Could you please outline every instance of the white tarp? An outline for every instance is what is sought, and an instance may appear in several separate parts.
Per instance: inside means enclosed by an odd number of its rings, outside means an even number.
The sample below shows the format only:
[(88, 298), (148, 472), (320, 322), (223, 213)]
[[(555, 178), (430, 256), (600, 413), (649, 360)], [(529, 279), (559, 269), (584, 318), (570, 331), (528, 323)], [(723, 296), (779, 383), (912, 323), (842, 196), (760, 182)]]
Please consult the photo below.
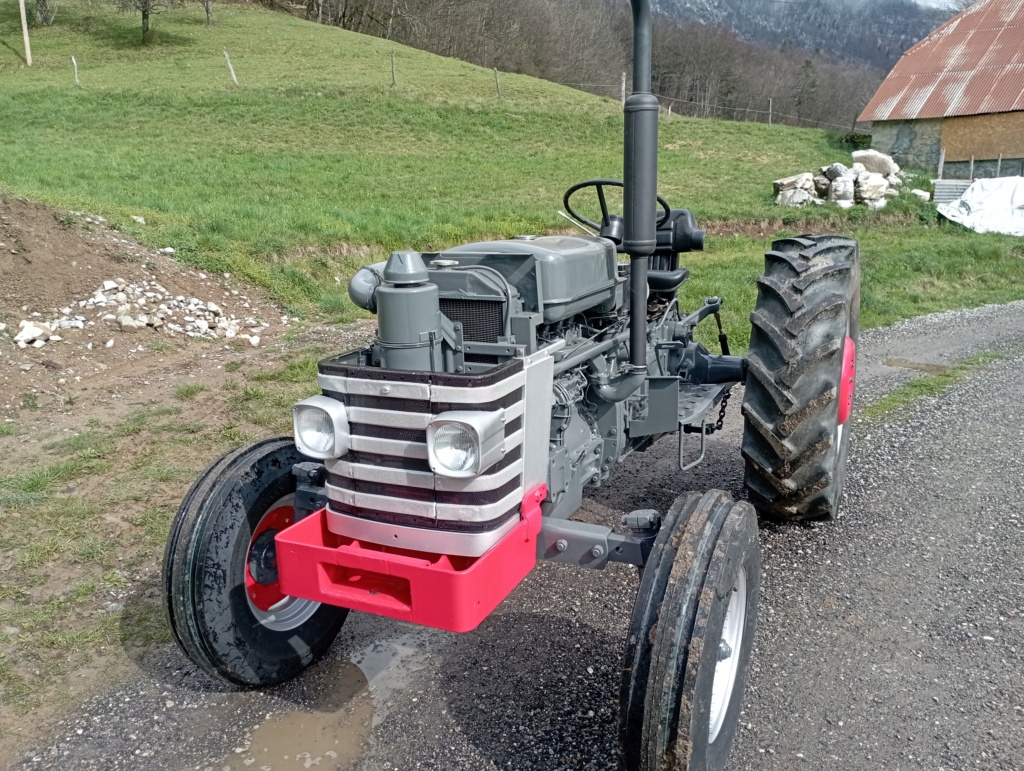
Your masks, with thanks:
[(941, 204), (937, 207), (941, 215), (978, 233), (994, 232), (1024, 237), (1024, 177), (1013, 177), (976, 180), (965, 192), (960, 199), (951, 203)]

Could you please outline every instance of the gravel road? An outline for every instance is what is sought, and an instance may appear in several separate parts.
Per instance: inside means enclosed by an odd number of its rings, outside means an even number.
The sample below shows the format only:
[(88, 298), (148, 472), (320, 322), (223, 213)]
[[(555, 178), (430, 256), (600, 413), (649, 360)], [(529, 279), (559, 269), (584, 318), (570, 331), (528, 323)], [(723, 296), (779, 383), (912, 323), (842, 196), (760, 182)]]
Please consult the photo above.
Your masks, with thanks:
[[(1005, 355), (937, 398), (925, 399), (896, 416), (856, 425), (845, 509), (837, 521), (803, 527), (762, 528), (765, 576), (754, 663), (732, 769), (1019, 769), (1024, 767), (1024, 542), (1024, 433), (1020, 425), (1024, 355), (1024, 303), (923, 317), (862, 335), (858, 398), (863, 405), (921, 373), (922, 365), (949, 365), (986, 350)], [(636, 582), (635, 571), (618, 565), (596, 574), (543, 563), (477, 632), (459, 637), (376, 618), (353, 615), (327, 660), (298, 681), (265, 693), (226, 690), (195, 671), (170, 644), (141, 656), (136, 676), (91, 699), (25, 756), (17, 768), (136, 769), (332, 769), (613, 770), (619, 652)], [(720, 487), (739, 495), (742, 484), (739, 411), (733, 408), (725, 431), (714, 436), (706, 464), (687, 476), (677, 471), (673, 439), (629, 460), (585, 502), (584, 518), (613, 525), (625, 510), (666, 507), (684, 490)]]

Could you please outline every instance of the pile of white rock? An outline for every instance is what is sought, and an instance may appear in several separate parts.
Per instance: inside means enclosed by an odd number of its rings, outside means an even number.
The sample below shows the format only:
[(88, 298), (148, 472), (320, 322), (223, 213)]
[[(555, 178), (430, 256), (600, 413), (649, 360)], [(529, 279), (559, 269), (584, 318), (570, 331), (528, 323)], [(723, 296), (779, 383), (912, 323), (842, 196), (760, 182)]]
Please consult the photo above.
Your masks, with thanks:
[(259, 347), (262, 331), (270, 325), (252, 317), (238, 318), (225, 312), (214, 302), (172, 293), (155, 280), (136, 284), (116, 279), (106, 281), (88, 298), (79, 300), (57, 311), (52, 318), (44, 320), (40, 313), (32, 313), (33, 318), (21, 321), (14, 342), (21, 348), (32, 347), (41, 348), (49, 343), (60, 342), (69, 331), (96, 327), (98, 323), (118, 328), (123, 334), (149, 329), (161, 331), (171, 336), (180, 335), (195, 338), (230, 340), (236, 338), (244, 340), (254, 347)]
[[(22, 320), (19, 324), (18, 331), (13, 338), (18, 347), (23, 349), (31, 346), (37, 348), (43, 347), (49, 342), (59, 342), (64, 339), (56, 333), (59, 327), (51, 326), (49, 322), (30, 320)], [(80, 329), (84, 328), (85, 322), (84, 317), (74, 319), (76, 327)], [(77, 327), (80, 323), (82, 327)]]
[[(821, 205), (829, 201), (847, 210), (858, 204), (874, 209), (884, 209), (889, 199), (899, 197), (907, 175), (891, 157), (875, 150), (863, 150), (852, 153), (853, 162), (850, 169), (840, 162), (821, 167), (819, 175), (808, 172), (777, 180), (773, 183), (777, 205), (801, 207), (810, 204)], [(909, 192), (925, 201), (930, 200), (930, 193), (915, 189)]]

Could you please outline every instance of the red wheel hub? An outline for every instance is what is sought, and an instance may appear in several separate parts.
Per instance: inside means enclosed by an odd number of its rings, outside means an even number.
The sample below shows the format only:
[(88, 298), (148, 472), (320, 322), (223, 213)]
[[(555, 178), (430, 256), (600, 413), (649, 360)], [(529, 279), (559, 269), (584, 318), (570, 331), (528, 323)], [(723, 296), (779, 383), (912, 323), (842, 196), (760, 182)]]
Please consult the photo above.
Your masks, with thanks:
[(847, 335), (843, 351), (843, 362), (839, 393), (839, 401), (838, 424), (843, 426), (849, 419), (851, 414), (855, 387), (856, 351), (856, 342)]
[(260, 583), (253, 577), (250, 567), (250, 555), (254, 544), (261, 535), (268, 531), (281, 531), (290, 526), (294, 520), (294, 508), (289, 505), (276, 508), (265, 514), (254, 531), (246, 554), (245, 581), (246, 590), (249, 601), (260, 610), (267, 611), (287, 597), (281, 590), (279, 578), (271, 583)]

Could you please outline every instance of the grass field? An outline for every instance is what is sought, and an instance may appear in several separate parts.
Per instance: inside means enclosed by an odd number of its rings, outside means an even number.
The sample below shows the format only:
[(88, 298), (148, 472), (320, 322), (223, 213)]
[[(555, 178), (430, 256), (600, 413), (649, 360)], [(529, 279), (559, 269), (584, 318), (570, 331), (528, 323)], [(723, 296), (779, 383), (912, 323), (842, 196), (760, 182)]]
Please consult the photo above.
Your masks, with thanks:
[[(563, 190), (578, 179), (621, 175), (621, 114), (616, 103), (535, 79), (503, 73), (501, 101), (497, 100), (491, 70), (241, 5), (218, 7), (215, 26), (207, 28), (199, 6), (158, 15), (152, 45), (140, 47), (139, 19), (98, 4), (62, 3), (55, 26), (33, 30), (34, 67), (21, 62), (17, 3), (1, 0), (0, 17), (0, 191), (104, 215), (121, 229), (155, 247), (173, 246), (181, 259), (210, 270), (230, 271), (267, 287), (295, 313), (313, 312), (344, 321), (356, 313), (345, 295), (345, 283), (355, 266), (400, 247), (426, 250), (486, 236), (505, 236), (566, 226), (556, 214)], [(930, 310), (1024, 297), (1024, 254), (1014, 239), (970, 235), (934, 226), (933, 210), (902, 199), (884, 213), (780, 210), (772, 205), (771, 179), (848, 157), (848, 150), (822, 131), (674, 117), (662, 121), (660, 189), (671, 202), (691, 208), (703, 222), (767, 221), (791, 231), (840, 230), (862, 238), (865, 262), (864, 323), (879, 324)], [(690, 260), (695, 277), (685, 297), (726, 296), (726, 323), (742, 346), (765, 240), (740, 237), (711, 241), (708, 254)], [(223, 50), (229, 51), (241, 85), (231, 83)], [(391, 89), (390, 54), (396, 52), (398, 87)], [(74, 84), (71, 56), (79, 61), (81, 86)]]

